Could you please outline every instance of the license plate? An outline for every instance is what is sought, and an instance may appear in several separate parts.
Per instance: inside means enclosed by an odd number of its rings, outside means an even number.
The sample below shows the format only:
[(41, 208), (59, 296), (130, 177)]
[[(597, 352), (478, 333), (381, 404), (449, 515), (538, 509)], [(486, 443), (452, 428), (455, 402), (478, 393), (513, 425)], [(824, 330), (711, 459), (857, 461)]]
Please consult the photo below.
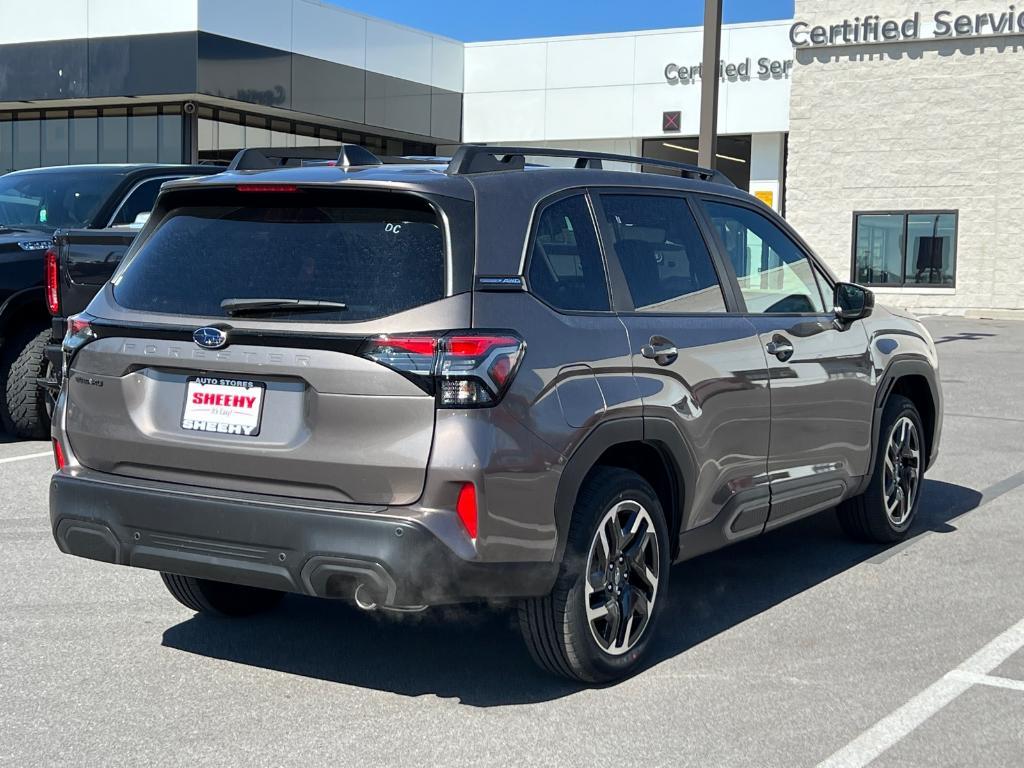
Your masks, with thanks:
[(195, 376), (188, 379), (181, 428), (188, 431), (253, 437), (259, 435), (266, 385), (261, 382), (228, 378)]

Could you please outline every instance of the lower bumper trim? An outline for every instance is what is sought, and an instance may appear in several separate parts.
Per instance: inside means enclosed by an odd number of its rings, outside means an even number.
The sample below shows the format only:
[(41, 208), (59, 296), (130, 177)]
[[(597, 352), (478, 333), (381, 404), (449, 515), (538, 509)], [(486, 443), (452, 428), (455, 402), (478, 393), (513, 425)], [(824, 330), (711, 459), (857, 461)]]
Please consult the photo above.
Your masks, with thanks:
[(352, 599), (358, 586), (369, 590), (382, 607), (406, 608), (474, 600), (539, 596), (549, 593), (559, 570), (554, 563), (487, 563), (464, 560), (417, 520), (367, 514), (335, 513), (260, 503), (244, 498), (211, 497), (162, 491), (152, 483), (144, 487), (116, 482), (118, 478), (90, 471), (86, 476), (57, 471), (50, 483), (50, 514), (54, 537), (62, 552), (95, 560), (213, 580), (323, 597)]

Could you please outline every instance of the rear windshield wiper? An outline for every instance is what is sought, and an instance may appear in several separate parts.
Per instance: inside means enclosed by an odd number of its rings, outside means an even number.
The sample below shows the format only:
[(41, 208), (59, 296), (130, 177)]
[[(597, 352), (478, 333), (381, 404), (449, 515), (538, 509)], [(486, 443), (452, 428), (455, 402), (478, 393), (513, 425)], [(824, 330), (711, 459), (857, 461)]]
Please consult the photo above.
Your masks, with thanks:
[(230, 316), (250, 315), (279, 312), (306, 312), (310, 313), (344, 311), (349, 307), (344, 303), (324, 300), (277, 298), (233, 298), (223, 300), (220, 305)]

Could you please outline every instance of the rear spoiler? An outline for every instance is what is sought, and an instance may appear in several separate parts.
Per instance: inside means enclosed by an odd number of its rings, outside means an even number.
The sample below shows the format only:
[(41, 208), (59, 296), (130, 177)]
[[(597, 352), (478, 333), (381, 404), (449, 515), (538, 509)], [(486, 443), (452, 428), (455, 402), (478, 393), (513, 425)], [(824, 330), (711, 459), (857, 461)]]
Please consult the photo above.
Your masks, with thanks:
[(346, 169), (354, 167), (370, 167), (382, 165), (382, 160), (368, 150), (356, 144), (342, 144), (338, 146), (282, 148), (250, 148), (240, 150), (227, 167), (227, 171), (244, 170), (261, 170), (308, 165), (333, 165)]

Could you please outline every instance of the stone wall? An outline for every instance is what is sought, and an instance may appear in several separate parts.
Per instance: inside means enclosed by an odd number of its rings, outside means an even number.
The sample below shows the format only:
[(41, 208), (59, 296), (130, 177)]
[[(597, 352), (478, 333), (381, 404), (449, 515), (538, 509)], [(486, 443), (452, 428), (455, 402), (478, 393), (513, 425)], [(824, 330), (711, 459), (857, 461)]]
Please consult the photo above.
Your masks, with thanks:
[(960, 211), (956, 288), (879, 290), (879, 302), (926, 311), (957, 313), (984, 310), (1024, 310), (1024, 43), (1024, 35), (998, 38), (967, 37), (937, 40), (932, 35), (934, 13), (949, 9), (956, 14), (1004, 13), (1009, 6), (997, 1), (957, 0), (953, 2), (877, 0), (868, 7), (850, 0), (796, 0), (796, 20), (828, 26), (868, 11), (885, 19), (905, 19), (920, 11), (922, 21), (921, 40), (798, 50), (792, 84), (786, 216), (842, 279), (851, 279), (853, 211), (952, 209)]

